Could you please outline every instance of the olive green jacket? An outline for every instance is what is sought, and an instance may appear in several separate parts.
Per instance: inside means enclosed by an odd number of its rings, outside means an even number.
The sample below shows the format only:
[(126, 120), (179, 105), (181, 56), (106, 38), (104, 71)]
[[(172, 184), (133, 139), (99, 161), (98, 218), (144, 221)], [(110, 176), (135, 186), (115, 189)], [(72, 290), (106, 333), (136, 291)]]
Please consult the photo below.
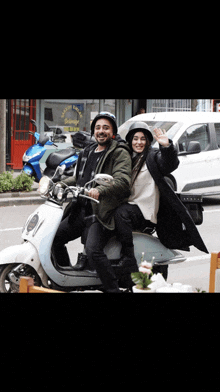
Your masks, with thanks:
[[(95, 174), (104, 173), (113, 176), (114, 180), (114, 184), (109, 186), (99, 185), (94, 183), (92, 186), (97, 188), (100, 194), (99, 201), (101, 202), (98, 204), (92, 202), (93, 212), (96, 216), (96, 217), (103, 226), (110, 230), (114, 230), (115, 226), (114, 217), (114, 211), (119, 205), (127, 201), (130, 194), (130, 187), (132, 166), (131, 157), (129, 151), (129, 147), (124, 143), (119, 143), (113, 139), (102, 160), (98, 164), (96, 168)], [(67, 185), (80, 185), (80, 180), (83, 173), (82, 170), (85, 166), (84, 163), (88, 156), (89, 152), (97, 147), (97, 143), (90, 145), (80, 152), (77, 163), (76, 174), (75, 176), (64, 181)]]

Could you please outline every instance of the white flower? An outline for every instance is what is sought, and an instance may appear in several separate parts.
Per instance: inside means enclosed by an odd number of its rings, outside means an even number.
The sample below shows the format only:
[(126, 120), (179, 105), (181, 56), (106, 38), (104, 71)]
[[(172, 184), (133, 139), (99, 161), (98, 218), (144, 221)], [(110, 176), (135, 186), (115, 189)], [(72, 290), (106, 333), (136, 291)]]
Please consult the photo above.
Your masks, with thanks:
[(152, 271), (149, 269), (141, 267), (139, 267), (139, 272), (146, 273), (149, 275), (150, 275)]
[(145, 261), (141, 263), (141, 267), (145, 267), (149, 269), (150, 268), (152, 268), (152, 264), (146, 261)]

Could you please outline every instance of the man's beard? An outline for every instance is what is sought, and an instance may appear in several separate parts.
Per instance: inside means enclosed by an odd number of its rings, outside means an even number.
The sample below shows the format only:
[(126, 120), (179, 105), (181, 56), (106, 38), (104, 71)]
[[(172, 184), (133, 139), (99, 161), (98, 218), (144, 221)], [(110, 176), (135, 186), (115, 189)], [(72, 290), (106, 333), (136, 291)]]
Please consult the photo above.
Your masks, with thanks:
[[(98, 144), (98, 145), (103, 146), (108, 146), (111, 142), (112, 138), (108, 138), (102, 141), (99, 140), (99, 138), (96, 138), (96, 140)], [(101, 136), (100, 134), (99, 137)]]

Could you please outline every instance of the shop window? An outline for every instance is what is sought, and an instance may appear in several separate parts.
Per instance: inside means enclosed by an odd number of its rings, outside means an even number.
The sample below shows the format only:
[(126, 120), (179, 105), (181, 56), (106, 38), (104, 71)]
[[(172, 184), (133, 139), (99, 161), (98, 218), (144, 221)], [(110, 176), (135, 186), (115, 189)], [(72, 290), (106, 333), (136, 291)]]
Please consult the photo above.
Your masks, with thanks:
[[(47, 99), (49, 100), (45, 100), (45, 106), (44, 119), (46, 123), (49, 127), (58, 127), (65, 133), (70, 133), (79, 131), (85, 131), (89, 132), (90, 130), (91, 123), (94, 117), (99, 111), (99, 99), (95, 99), (61, 100), (51, 100)], [(104, 105), (104, 110), (115, 114), (115, 100), (105, 100)]]

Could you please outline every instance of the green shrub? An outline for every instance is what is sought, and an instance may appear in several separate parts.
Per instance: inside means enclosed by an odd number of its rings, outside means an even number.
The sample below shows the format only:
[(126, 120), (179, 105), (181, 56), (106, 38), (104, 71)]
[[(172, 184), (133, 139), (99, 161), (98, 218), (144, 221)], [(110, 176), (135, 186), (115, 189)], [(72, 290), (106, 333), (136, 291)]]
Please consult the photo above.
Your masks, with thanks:
[(5, 172), (1, 174), (0, 175), (0, 193), (5, 192), (15, 192), (24, 191), (28, 192), (32, 190), (32, 186), (34, 181), (34, 178), (30, 177), (25, 173), (23, 172), (15, 178), (13, 178), (13, 171), (11, 172)]
[(0, 174), (0, 192), (6, 192), (11, 190), (13, 186), (13, 179), (14, 181), (12, 174), (9, 172), (2, 172), (4, 173)]

